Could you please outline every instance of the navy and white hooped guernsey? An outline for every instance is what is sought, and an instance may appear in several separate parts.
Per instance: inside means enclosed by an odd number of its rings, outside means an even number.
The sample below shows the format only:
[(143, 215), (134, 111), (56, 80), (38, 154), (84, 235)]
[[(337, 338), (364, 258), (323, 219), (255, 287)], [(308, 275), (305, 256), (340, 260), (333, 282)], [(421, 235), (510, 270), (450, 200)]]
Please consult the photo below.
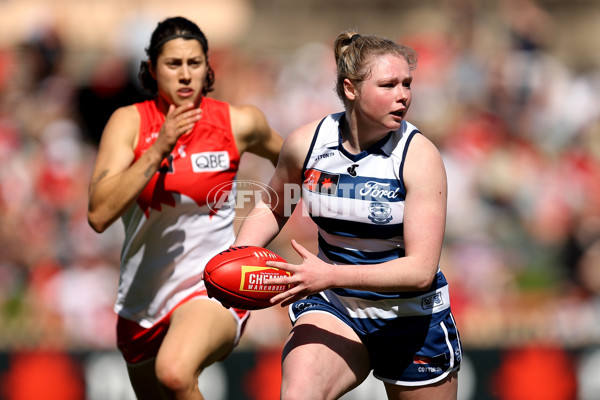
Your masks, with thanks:
[[(317, 128), (303, 170), (304, 177), (302, 195), (309, 214), (318, 227), (319, 257), (327, 262), (337, 264), (374, 264), (392, 260), (404, 256), (403, 224), (404, 204), (406, 192), (402, 176), (405, 158), (410, 142), (415, 135), (420, 133), (414, 125), (404, 121), (400, 129), (390, 133), (369, 148), (358, 154), (351, 154), (341, 145), (340, 122), (345, 113), (337, 113), (325, 117)], [(449, 309), (450, 304), (447, 283), (439, 268), (437, 277), (431, 288), (424, 292), (376, 292), (342, 289), (331, 289), (320, 294), (323, 298), (356, 322), (367, 333), (377, 328), (382, 321), (404, 317), (431, 316)]]
[[(319, 258), (329, 263), (338, 264), (370, 265), (405, 257), (403, 226), (406, 191), (402, 177), (406, 154), (412, 139), (421, 132), (410, 123), (403, 121), (401, 127), (359, 154), (353, 155), (343, 149), (339, 124), (345, 113), (337, 113), (325, 117), (316, 129), (303, 169), (302, 197), (307, 211), (318, 227)], [(302, 314), (317, 312), (333, 315), (351, 327), (357, 334), (369, 353), (370, 366), (376, 378), (395, 385), (421, 386), (439, 382), (460, 368), (462, 353), (458, 331), (451, 311), (447, 281), (438, 266), (436, 278), (428, 290), (416, 292), (380, 292), (353, 290), (341, 288), (330, 289), (295, 302), (289, 308), (290, 319), (294, 324)]]

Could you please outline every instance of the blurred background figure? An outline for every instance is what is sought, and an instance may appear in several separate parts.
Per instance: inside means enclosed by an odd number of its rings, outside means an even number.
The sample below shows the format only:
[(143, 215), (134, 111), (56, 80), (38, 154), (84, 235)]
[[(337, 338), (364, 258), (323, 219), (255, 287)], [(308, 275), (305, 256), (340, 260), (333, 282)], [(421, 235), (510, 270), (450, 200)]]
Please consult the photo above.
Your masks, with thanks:
[[(514, 378), (513, 369), (521, 349), (528, 366), (545, 350), (551, 360), (568, 360), (576, 375), (544, 381), (569, 399), (595, 399), (600, 392), (598, 371), (600, 362), (600, 148), (600, 58), (597, 27), (600, 4), (595, 0), (564, 2), (548, 0), (481, 1), (470, 0), (344, 1), (340, 1), (202, 0), (140, 1), (4, 0), (0, 17), (0, 352), (0, 399), (17, 399), (9, 385), (21, 354), (55, 352), (68, 355), (81, 367), (79, 379), (100, 366), (123, 367), (109, 359), (96, 358), (115, 351), (111, 306), (116, 294), (122, 227), (116, 224), (99, 236), (87, 226), (87, 187), (100, 133), (109, 109), (145, 98), (135, 83), (145, 43), (157, 20), (181, 14), (197, 22), (211, 39), (213, 68), (219, 76), (228, 76), (216, 86), (214, 97), (233, 103), (253, 103), (262, 109), (274, 128), (285, 136), (295, 127), (340, 108), (334, 89), (334, 61), (328, 47), (340, 30), (350, 27), (391, 37), (414, 48), (420, 54), (409, 118), (441, 149), (448, 175), (448, 224), (441, 264), (452, 287), (452, 307), (460, 326), (465, 358), (458, 395), (466, 399), (509, 399), (511, 393), (497, 388)], [(279, 352), (290, 325), (285, 310), (276, 307), (254, 314), (226, 372), (226, 398), (268, 398), (257, 383), (279, 374), (270, 352)], [(271, 245), (272, 250), (287, 249), (291, 230), (303, 246), (316, 250), (315, 225), (299, 212)], [(247, 155), (242, 159), (238, 178), (266, 182), (269, 162)], [(470, 361), (474, 375), (470, 385), (465, 376)], [(282, 256), (294, 262), (297, 254), (281, 252)], [(543, 347), (529, 352), (532, 343)]]

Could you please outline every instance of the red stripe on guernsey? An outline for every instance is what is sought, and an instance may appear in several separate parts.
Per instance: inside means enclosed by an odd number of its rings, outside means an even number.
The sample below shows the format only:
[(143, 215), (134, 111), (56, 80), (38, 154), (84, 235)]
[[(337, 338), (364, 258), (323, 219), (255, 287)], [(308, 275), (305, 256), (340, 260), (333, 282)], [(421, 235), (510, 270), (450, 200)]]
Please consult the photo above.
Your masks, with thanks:
[(320, 171), (312, 169), (305, 171), (305, 177), (304, 184), (307, 189), (314, 192), (317, 190), (319, 180), (321, 173)]
[[(240, 158), (231, 129), (228, 103), (204, 97), (201, 104), (202, 116), (189, 134), (180, 137), (170, 156), (163, 161), (160, 168), (155, 174), (138, 197), (137, 202), (147, 216), (150, 208), (160, 211), (165, 206), (175, 207), (179, 197), (174, 194), (184, 195), (194, 200), (198, 206), (207, 205), (210, 191), (219, 186), (221, 193), (229, 194), (239, 165)], [(155, 142), (164, 120), (164, 115), (157, 109), (154, 100), (135, 104), (141, 116), (139, 140), (134, 152), (136, 160)], [(207, 165), (206, 159), (212, 164)]]
[(314, 169), (310, 169), (305, 172), (305, 179), (303, 183), (306, 188), (310, 191), (320, 193), (331, 195), (331, 194), (335, 194), (339, 180), (339, 174), (331, 174)]

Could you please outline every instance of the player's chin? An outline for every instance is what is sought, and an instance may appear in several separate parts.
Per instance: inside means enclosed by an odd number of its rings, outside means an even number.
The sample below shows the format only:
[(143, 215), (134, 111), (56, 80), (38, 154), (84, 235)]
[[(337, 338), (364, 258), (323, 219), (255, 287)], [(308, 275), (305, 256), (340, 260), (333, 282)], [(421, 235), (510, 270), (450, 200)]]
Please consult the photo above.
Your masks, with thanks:
[(385, 122), (386, 127), (390, 130), (396, 130), (400, 128), (403, 120), (404, 120), (404, 117), (395, 114), (391, 114), (388, 120), (387, 118)]
[(199, 103), (201, 95), (199, 92), (195, 92), (192, 94), (188, 94), (176, 92), (173, 96), (172, 99), (173, 104), (177, 107), (186, 104), (192, 103), (196, 105)]

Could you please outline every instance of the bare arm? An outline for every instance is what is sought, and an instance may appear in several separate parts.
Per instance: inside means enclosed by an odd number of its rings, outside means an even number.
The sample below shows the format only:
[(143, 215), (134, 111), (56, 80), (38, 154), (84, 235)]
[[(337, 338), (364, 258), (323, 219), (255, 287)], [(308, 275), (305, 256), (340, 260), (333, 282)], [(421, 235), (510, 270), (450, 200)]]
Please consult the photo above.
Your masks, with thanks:
[(276, 165), (282, 145), (283, 141), (282, 137), (273, 129), (269, 125), (263, 113), (257, 108), (253, 106), (230, 106), (230, 111), (233, 133), (235, 137), (238, 150), (241, 154), (246, 151), (270, 160), (273, 165)]
[(89, 186), (88, 221), (91, 227), (98, 232), (102, 232), (124, 213), (129, 208), (160, 166), (161, 162), (172, 150), (179, 136), (189, 131), (200, 116), (199, 110), (191, 108), (191, 104), (178, 107), (171, 106), (157, 140), (139, 159), (133, 162), (135, 145), (138, 135), (140, 119), (139, 114), (134, 105), (121, 108), (115, 111), (109, 120), (103, 132), (94, 169)]

